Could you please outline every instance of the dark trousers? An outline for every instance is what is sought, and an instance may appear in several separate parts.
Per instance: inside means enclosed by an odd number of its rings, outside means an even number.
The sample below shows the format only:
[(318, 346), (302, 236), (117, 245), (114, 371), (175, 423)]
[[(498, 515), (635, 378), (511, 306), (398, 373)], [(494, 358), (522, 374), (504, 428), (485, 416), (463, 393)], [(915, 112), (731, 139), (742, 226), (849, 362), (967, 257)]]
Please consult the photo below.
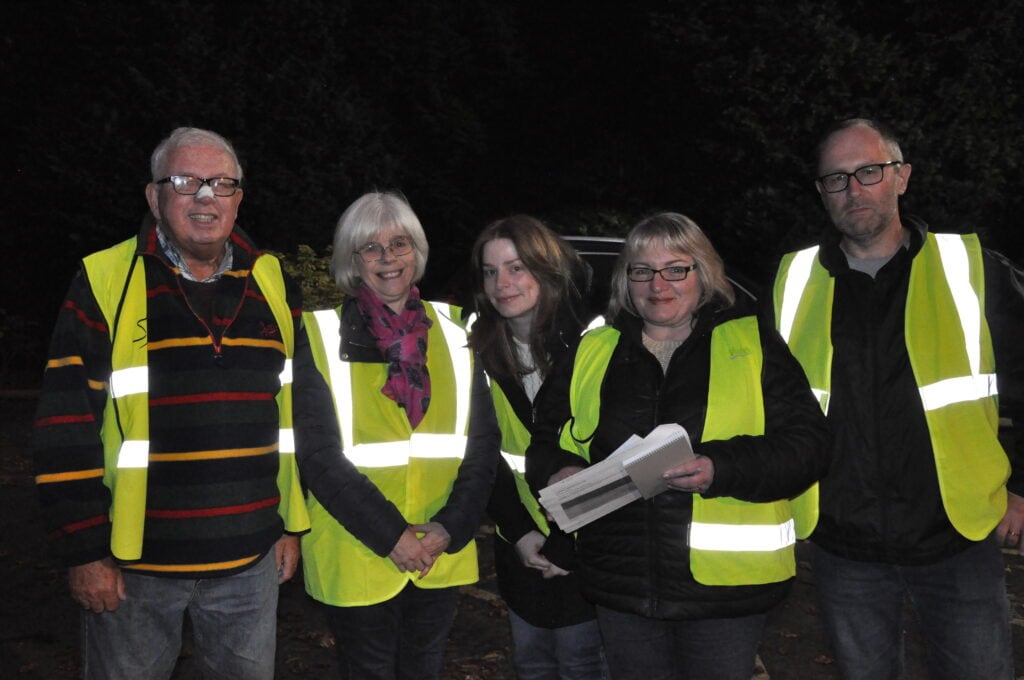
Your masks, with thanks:
[(425, 589), (417, 587), (410, 582), (398, 595), (385, 602), (373, 605), (352, 607), (326, 607), (329, 624), (336, 639), (341, 680), (441, 680), (446, 644), (454, 620), (458, 598), (458, 588)]
[(660, 620), (621, 612), (598, 606), (597, 616), (604, 642), (606, 656), (613, 680), (750, 680), (753, 673), (757, 651), (766, 618), (765, 613), (744, 617), (682, 621)]
[(928, 676), (934, 680), (1013, 680), (1009, 601), (1006, 592), (1003, 557), (993, 535), (956, 555), (931, 565), (906, 566), (846, 560), (815, 546), (813, 564), (822, 614), (843, 680), (896, 680), (903, 677), (903, 610), (906, 597), (916, 610), (927, 652)]

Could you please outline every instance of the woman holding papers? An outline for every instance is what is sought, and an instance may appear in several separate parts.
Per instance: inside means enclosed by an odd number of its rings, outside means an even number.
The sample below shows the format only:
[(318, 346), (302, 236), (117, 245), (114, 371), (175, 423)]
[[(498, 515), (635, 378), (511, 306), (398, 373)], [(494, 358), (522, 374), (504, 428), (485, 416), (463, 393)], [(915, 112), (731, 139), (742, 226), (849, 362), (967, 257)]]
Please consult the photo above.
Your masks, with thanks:
[(478, 581), (478, 565), (474, 541), (492, 486), (500, 439), (486, 379), (468, 350), (459, 307), (422, 300), (416, 285), (425, 271), (428, 248), (422, 225), (406, 201), (397, 194), (372, 192), (362, 196), (346, 209), (335, 230), (331, 270), (338, 287), (346, 296), (339, 308), (303, 315), (316, 365), (332, 389), (345, 455), (393, 502), (412, 526), (389, 524), (396, 536), (413, 530), (413, 553), (425, 547), (427, 556), (408, 571), (368, 549), (324, 510), (349, 490), (337, 487), (332, 495), (309, 495), (311, 531), (301, 538), (306, 591), (323, 604), (335, 638), (341, 678), (441, 679), (447, 636), (454, 620), (459, 586)]
[(533, 429), (533, 402), (552, 363), (577, 343), (583, 323), (583, 293), (586, 288), (586, 264), (553, 232), (532, 216), (518, 215), (494, 222), (483, 230), (472, 249), (473, 290), (477, 317), (471, 330), (470, 344), (488, 373), (502, 436), (503, 454), (488, 509), (498, 528), (494, 548), (499, 590), (508, 605), (513, 647), (513, 660), (519, 680), (600, 680), (608, 677), (593, 607), (581, 597), (574, 564), (572, 539), (548, 523), (524, 480), (524, 455)]
[(555, 367), (535, 405), (536, 426), (527, 457), (527, 479), (536, 492), (606, 458), (633, 436), (644, 438), (663, 423), (683, 426), (697, 456), (664, 472), (668, 490), (647, 499), (641, 497), (579, 528), (576, 541), (583, 595), (595, 604), (613, 678), (750, 680), (766, 612), (783, 598), (795, 573), (794, 543), (806, 520), (788, 499), (808, 490), (828, 469), (827, 426), (803, 373), (776, 332), (739, 307), (720, 258), (699, 226), (681, 214), (661, 213), (642, 221), (630, 231), (614, 272), (608, 325), (587, 333), (574, 353)]

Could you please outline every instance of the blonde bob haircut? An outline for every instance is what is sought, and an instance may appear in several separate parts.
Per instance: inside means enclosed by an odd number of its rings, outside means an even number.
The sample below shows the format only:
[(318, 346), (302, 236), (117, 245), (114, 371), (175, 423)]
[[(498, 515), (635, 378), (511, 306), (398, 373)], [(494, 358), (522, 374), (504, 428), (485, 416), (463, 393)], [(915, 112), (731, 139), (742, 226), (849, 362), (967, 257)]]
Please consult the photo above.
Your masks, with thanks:
[(418, 218), (404, 197), (396, 192), (370, 192), (355, 200), (343, 213), (336, 226), (333, 239), (333, 252), (330, 270), (338, 289), (346, 295), (354, 295), (361, 283), (356, 250), (374, 241), (379, 241), (379, 235), (386, 231), (401, 231), (411, 239), (415, 260), (415, 271), (412, 284), (418, 283), (424, 275), (429, 252), (429, 248), (424, 231)]
[(735, 304), (735, 293), (725, 274), (723, 261), (707, 237), (697, 224), (680, 213), (664, 212), (646, 218), (634, 226), (628, 234), (613, 271), (608, 316), (613, 321), (620, 312), (625, 311), (635, 316), (640, 316), (632, 300), (629, 289), (628, 268), (639, 256), (640, 251), (647, 249), (660, 249), (692, 257), (696, 266), (689, 276), (697, 275), (701, 290), (700, 302), (695, 313), (696, 318), (704, 306), (712, 304), (718, 309), (729, 308)]

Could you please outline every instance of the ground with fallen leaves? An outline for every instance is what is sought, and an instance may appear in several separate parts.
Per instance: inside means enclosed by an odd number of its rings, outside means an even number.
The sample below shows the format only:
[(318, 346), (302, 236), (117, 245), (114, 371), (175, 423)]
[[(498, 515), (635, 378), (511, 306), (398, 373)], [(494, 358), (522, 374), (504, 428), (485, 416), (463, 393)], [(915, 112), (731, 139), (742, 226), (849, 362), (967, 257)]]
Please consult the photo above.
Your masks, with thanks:
[[(30, 395), (0, 396), (0, 513), (0, 593), (4, 605), (0, 611), (0, 678), (15, 680), (70, 680), (77, 677), (77, 609), (68, 597), (64, 574), (47, 553), (34, 494), (27, 444), (34, 403)], [(444, 680), (511, 680), (510, 645), (504, 604), (497, 594), (490, 545), (492, 530), (485, 525), (480, 532), (481, 582), (463, 590), (456, 622), (448, 646)], [(762, 669), (752, 674), (755, 680), (835, 680), (839, 677), (823, 639), (814, 598), (814, 578), (801, 545), (798, 549), (798, 574), (790, 597), (770, 615), (761, 648)], [(304, 594), (300, 578), (282, 586), (279, 614), (277, 679), (290, 680), (334, 677), (335, 664), (334, 642), (315, 603)], [(1007, 553), (1007, 575), (1013, 611), (1013, 630), (1017, 672), (1024, 674), (1024, 558)], [(906, 635), (908, 658), (907, 680), (925, 680), (923, 657), (913, 618), (909, 617)], [(175, 680), (198, 680), (200, 676), (186, 646), (174, 676)]]

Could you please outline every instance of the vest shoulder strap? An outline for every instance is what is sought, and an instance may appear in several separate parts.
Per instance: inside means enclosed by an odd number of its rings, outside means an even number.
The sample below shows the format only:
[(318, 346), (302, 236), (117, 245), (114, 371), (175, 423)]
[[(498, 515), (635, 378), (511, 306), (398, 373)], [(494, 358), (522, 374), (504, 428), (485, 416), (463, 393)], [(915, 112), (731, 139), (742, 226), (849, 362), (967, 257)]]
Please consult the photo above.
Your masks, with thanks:
[(570, 387), (570, 420), (563, 427), (561, 442), (563, 448), (577, 453), (589, 461), (589, 445), (599, 423), (601, 403), (600, 396), (601, 385), (612, 355), (617, 346), (621, 333), (612, 326), (601, 326), (585, 333), (577, 348)]

